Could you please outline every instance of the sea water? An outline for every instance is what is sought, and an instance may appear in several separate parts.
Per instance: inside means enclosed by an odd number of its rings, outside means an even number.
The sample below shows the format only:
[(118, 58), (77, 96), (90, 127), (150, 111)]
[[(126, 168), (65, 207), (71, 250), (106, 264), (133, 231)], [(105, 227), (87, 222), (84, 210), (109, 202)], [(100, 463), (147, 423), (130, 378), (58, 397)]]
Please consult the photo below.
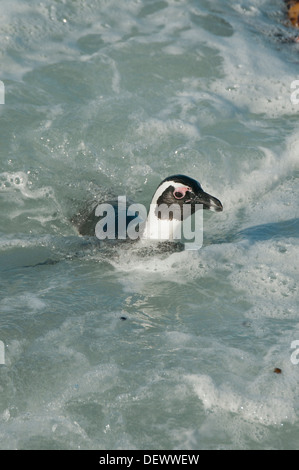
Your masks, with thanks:
[[(299, 171), (299, 107), (295, 81), (299, 73), (299, 45), (293, 40), (297, 34), (286, 21), (283, 0), (157, 0), (99, 1), (2, 0), (0, 26), (1, 81), (4, 93), (0, 106), (1, 164), (0, 172), (1, 220), (0, 251), (1, 288), (0, 313), (0, 448), (10, 449), (299, 449), (299, 312), (298, 293), (299, 235), (298, 183)], [(112, 247), (78, 235), (70, 220), (94, 196), (125, 196), (146, 206), (162, 178), (180, 173), (197, 178), (207, 192), (220, 199), (224, 207), (223, 213), (204, 212), (204, 239), (202, 249), (177, 252), (141, 252), (124, 244)]]

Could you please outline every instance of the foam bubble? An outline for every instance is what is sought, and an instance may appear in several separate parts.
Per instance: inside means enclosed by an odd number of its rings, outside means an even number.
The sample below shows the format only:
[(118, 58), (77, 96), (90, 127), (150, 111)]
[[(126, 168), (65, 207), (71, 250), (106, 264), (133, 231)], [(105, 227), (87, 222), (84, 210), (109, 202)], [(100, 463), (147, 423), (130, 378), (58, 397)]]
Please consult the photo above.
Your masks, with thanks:
[(182, 134), (190, 139), (194, 139), (199, 137), (199, 131), (197, 127), (189, 123), (180, 120), (172, 119), (167, 120), (162, 119), (153, 118), (139, 124), (137, 131), (138, 134), (143, 135), (154, 134), (157, 138), (157, 136), (161, 137), (169, 135), (178, 134)]
[(1, 309), (5, 312), (9, 312), (13, 309), (17, 309), (21, 306), (26, 314), (30, 313), (35, 314), (37, 311), (44, 310), (47, 304), (38, 296), (34, 293), (27, 292), (23, 294), (11, 297), (4, 297), (1, 303)]
[[(223, 66), (226, 79), (216, 80), (211, 83), (211, 90), (224, 98), (234, 106), (240, 109), (248, 109), (253, 113), (266, 115), (272, 118), (290, 114), (297, 114), (299, 105), (294, 105), (291, 100), (291, 84), (294, 79), (293, 70), (293, 64), (283, 59), (284, 55), (279, 55), (275, 49), (271, 49), (266, 42), (271, 34), (274, 47), (273, 32), (279, 28), (274, 22), (268, 26), (261, 18), (264, 9), (251, 7), (250, 16), (242, 15), (242, 19), (245, 23), (239, 32), (239, 16), (231, 17), (231, 21), (234, 27), (234, 36), (227, 38), (223, 38), (214, 45), (220, 49), (223, 60)], [(252, 28), (256, 29), (258, 33), (264, 35), (264, 42), (258, 36), (255, 44), (252, 35)], [(285, 54), (290, 54), (288, 46), (284, 43)]]
[(32, 184), (29, 179), (27, 174), (23, 172), (14, 172), (12, 173), (8, 172), (4, 172), (0, 174), (0, 191), (10, 193), (14, 193), (18, 191), (26, 198), (32, 199), (47, 198), (54, 198), (54, 193), (52, 187), (48, 186), (37, 189), (32, 189)]
[[(222, 412), (226, 412), (226, 420), (231, 412), (234, 415), (238, 415), (248, 422), (260, 423), (267, 426), (272, 425), (279, 425), (286, 422), (293, 423), (296, 421), (296, 414), (294, 406), (294, 390), (289, 392), (289, 396), (286, 392), (280, 395), (286, 385), (283, 384), (279, 387), (278, 394), (272, 393), (266, 397), (259, 389), (259, 384), (255, 382), (254, 386), (250, 385), (250, 392), (239, 393), (226, 383), (216, 386), (210, 376), (204, 375), (189, 375), (184, 378), (192, 385), (196, 394), (206, 410), (212, 410), (217, 413)], [(288, 397), (287, 401), (285, 398), (286, 394)]]

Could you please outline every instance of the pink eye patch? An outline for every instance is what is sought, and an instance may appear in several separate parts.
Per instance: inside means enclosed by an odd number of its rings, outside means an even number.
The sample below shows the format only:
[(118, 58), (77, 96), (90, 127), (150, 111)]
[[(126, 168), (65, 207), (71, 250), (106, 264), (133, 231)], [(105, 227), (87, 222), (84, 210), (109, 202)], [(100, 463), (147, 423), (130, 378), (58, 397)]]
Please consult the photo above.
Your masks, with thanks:
[(177, 199), (183, 199), (185, 196), (187, 192), (192, 190), (188, 187), (178, 187), (180, 188), (175, 188), (174, 193), (173, 191), (173, 196)]

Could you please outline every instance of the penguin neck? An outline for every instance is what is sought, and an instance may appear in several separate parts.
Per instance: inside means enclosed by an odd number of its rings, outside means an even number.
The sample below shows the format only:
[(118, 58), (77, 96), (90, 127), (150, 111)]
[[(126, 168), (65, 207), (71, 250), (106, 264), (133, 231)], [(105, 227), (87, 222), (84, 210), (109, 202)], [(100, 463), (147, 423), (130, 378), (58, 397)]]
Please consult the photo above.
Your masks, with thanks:
[(180, 240), (181, 236), (181, 227), (182, 223), (181, 220), (174, 219), (161, 219), (157, 217), (157, 204), (151, 204), (145, 225), (143, 231), (141, 239), (168, 241), (176, 241)]

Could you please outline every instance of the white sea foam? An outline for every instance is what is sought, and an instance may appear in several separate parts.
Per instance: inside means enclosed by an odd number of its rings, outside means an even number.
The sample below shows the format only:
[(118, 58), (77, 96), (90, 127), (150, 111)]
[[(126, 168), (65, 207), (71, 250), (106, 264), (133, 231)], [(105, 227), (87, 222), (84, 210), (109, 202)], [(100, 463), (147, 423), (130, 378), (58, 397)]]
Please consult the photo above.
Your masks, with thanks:
[[(36, 189), (32, 189), (31, 185), (32, 185), (27, 174), (20, 171), (11, 173), (9, 172), (4, 172), (0, 174), (0, 191), (4, 193), (9, 193), (10, 198), (19, 191), (24, 198), (35, 199), (44, 198), (49, 197), (54, 199), (53, 188), (49, 186)], [(30, 174), (30, 170), (28, 173)]]
[(229, 421), (228, 414), (237, 415), (248, 422), (260, 423), (266, 426), (273, 425), (280, 425), (286, 422), (296, 422), (296, 406), (295, 401), (296, 395), (294, 387), (287, 387), (292, 390), (285, 390), (285, 383), (275, 384), (273, 379), (268, 381), (272, 388), (272, 392), (268, 396), (264, 396), (260, 389), (261, 376), (252, 384), (249, 385), (250, 392), (245, 395), (244, 392), (238, 393), (227, 383), (216, 386), (210, 376), (200, 375), (202, 376), (188, 376), (184, 378), (193, 385), (195, 392), (207, 411), (213, 409), (215, 413), (225, 412), (227, 421)]

